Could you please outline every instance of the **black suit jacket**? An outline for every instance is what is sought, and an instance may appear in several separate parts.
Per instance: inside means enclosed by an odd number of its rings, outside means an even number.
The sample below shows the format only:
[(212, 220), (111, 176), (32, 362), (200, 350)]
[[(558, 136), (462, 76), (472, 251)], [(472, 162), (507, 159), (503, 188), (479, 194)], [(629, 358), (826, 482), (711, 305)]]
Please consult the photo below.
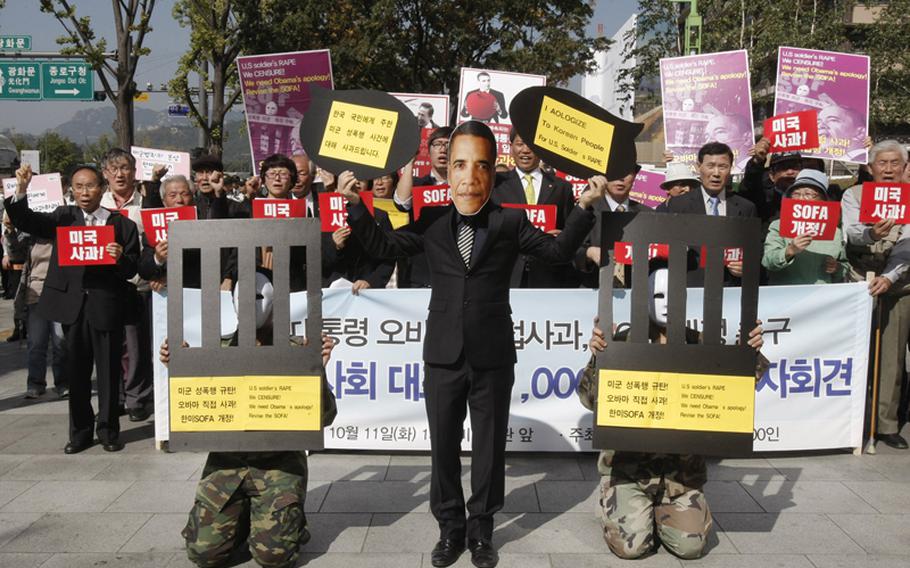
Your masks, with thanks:
[[(427, 260), (425, 254), (421, 253), (408, 258), (399, 260), (399, 272), (397, 282), (398, 288), (425, 288), (430, 286), (430, 276), (429, 265)], [(413, 180), (413, 187), (417, 187), (442, 184), (446, 183), (446, 180), (439, 181), (434, 178), (431, 172), (426, 175)], [(409, 216), (409, 222), (414, 222), (414, 216), (413, 203), (411, 209), (406, 209), (396, 203), (396, 206), (400, 211), (407, 212)]]
[[(568, 288), (577, 287), (579, 282), (574, 266), (570, 263), (552, 265), (544, 263), (531, 256), (522, 253), (515, 265), (511, 280), (511, 287), (540, 288)], [(556, 205), (557, 210), (556, 221), (556, 229), (563, 230), (566, 219), (575, 206), (574, 194), (571, 184), (546, 172), (542, 172), (542, 181), (537, 203)], [(495, 186), (492, 195), (492, 200), (498, 204), (526, 204), (524, 185), (520, 171), (516, 169), (509, 172), (497, 174)]]
[[(322, 240), (323, 270), (323, 287), (329, 287), (336, 279), (345, 278), (352, 282), (359, 280), (365, 280), (369, 283), (371, 288), (384, 288), (390, 279), (395, 267), (395, 262), (374, 257), (368, 254), (356, 237), (349, 237), (343, 249), (337, 249), (332, 238), (332, 233), (323, 233)], [(388, 214), (377, 207), (374, 211), (376, 224), (383, 230), (391, 232), (393, 230)]]
[[(587, 258), (587, 250), (592, 246), (601, 247), (602, 213), (611, 211), (605, 198), (596, 201), (593, 207), (595, 218), (594, 226), (580, 247), (576, 250), (575, 265), (581, 275), (581, 282), (584, 287), (593, 288), (599, 288), (599, 266), (597, 266)], [(651, 209), (629, 198), (629, 212), (651, 211)], [(625, 266), (625, 280), (627, 287), (631, 287), (631, 266)], [(607, 261), (602, 251), (602, 262)]]
[(76, 321), (82, 308), (93, 329), (107, 331), (116, 329), (123, 325), (124, 307), (129, 298), (130, 284), (126, 281), (136, 275), (139, 256), (139, 243), (138, 230), (135, 224), (117, 211), (111, 211), (106, 224), (114, 227), (116, 240), (123, 248), (123, 253), (115, 265), (83, 266), (59, 266), (56, 227), (85, 226), (84, 213), (76, 206), (61, 206), (50, 213), (37, 213), (28, 208), (27, 198), (12, 203), (12, 198), (6, 198), (4, 205), (12, 223), (15, 227), (36, 237), (54, 240), (48, 272), (37, 307), (38, 313), (46, 319), (68, 325)]
[[(696, 188), (686, 193), (665, 201), (657, 210), (661, 212), (680, 213), (699, 215), (707, 215), (702, 188)], [(726, 191), (726, 217), (754, 217), (758, 215), (755, 204), (739, 195)], [(700, 251), (690, 251), (689, 265), (694, 268), (690, 269), (687, 279), (687, 285), (701, 287), (704, 283), (704, 269), (699, 267)], [(724, 285), (738, 285), (739, 279), (732, 275), (729, 271), (724, 269)]]
[(569, 216), (564, 231), (557, 237), (545, 234), (530, 224), (524, 211), (502, 208), (493, 202), (486, 204), (487, 228), (475, 236), (474, 260), (470, 269), (466, 268), (456, 246), (454, 206), (429, 209), (415, 222), (392, 232), (384, 232), (378, 227), (362, 204), (350, 207), (349, 223), (354, 234), (370, 254), (382, 258), (396, 258), (425, 252), (430, 266), (432, 288), (423, 354), (426, 363), (440, 365), (453, 364), (463, 355), (472, 367), (479, 370), (506, 367), (515, 363), (516, 359), (509, 293), (509, 283), (513, 266), (519, 254), (531, 254), (553, 264), (568, 261), (593, 224), (593, 214), (576, 207)]

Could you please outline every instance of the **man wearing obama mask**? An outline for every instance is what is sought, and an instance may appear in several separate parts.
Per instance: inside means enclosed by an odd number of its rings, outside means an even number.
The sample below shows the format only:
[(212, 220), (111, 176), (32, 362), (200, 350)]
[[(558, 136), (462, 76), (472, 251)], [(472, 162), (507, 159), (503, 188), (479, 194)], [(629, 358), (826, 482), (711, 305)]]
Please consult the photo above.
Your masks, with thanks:
[[(493, 568), (499, 557), (492, 545), (493, 516), (504, 504), (505, 440), (516, 360), (509, 294), (510, 275), (519, 254), (528, 254), (550, 264), (568, 262), (593, 225), (592, 203), (602, 198), (606, 185), (605, 176), (594, 176), (567, 219), (564, 230), (557, 238), (535, 229), (523, 210), (505, 209), (490, 201), (495, 176), (496, 140), (488, 126), (476, 121), (467, 121), (456, 128), (450, 137), (448, 157), (448, 178), (452, 195), (452, 205), (427, 209), (418, 220), (395, 231), (383, 232), (373, 221), (354, 188), (357, 181), (349, 170), (339, 175), (338, 190), (349, 202), (348, 224), (369, 255), (379, 258), (399, 258), (425, 252), (429, 263), (432, 292), (424, 345), (426, 406), (431, 437), (432, 468), (430, 497), (431, 509), (440, 526), (440, 537), (431, 555), (432, 566), (441, 567), (452, 565), (465, 549), (465, 538), (475, 567)], [(461, 484), (460, 452), (466, 408), (470, 408), (472, 436), (472, 494), (466, 506)]]

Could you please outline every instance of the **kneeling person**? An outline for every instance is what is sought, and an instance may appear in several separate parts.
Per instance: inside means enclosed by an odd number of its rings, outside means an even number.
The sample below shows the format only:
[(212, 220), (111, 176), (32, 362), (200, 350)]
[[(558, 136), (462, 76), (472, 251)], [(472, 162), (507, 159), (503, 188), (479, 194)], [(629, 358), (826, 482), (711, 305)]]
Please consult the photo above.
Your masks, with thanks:
[[(605, 450), (600, 453), (597, 466), (601, 476), (598, 512), (601, 518), (605, 539), (612, 552), (621, 558), (636, 559), (653, 552), (661, 542), (669, 552), (686, 560), (702, 556), (712, 522), (711, 514), (703, 490), (707, 477), (706, 463), (702, 456)], [(668, 269), (660, 268), (651, 272), (649, 279), (651, 300), (649, 307), (650, 324), (649, 338), (652, 343), (667, 343), (667, 327)], [(596, 357), (609, 357), (609, 350), (602, 330), (595, 325), (590, 347), (593, 355), (579, 383), (578, 394), (583, 405), (593, 411), (597, 398), (597, 372)], [(762, 329), (759, 325), (749, 333), (748, 345), (759, 351), (762, 345)], [(699, 344), (699, 332), (687, 328), (686, 341), (690, 344)], [(760, 354), (755, 376), (760, 378), (766, 367), (767, 362)], [(614, 334), (613, 341), (625, 341), (630, 333), (628, 329)]]
[[(289, 568), (296, 565), (300, 548), (310, 540), (304, 509), (308, 475), (307, 454), (302, 451), (275, 451), (271, 452), (210, 452), (201, 477), (187, 524), (181, 533), (186, 542), (188, 559), (201, 568), (211, 568), (227, 565), (232, 553), (247, 543), (253, 559), (264, 568)], [(322, 423), (326, 426), (332, 423), (336, 414), (335, 400), (326, 383), (323, 369)], [(322, 350), (323, 368), (328, 362), (333, 346), (333, 341), (323, 334)], [(166, 364), (169, 360), (169, 351), (166, 339), (160, 350), (161, 361)]]

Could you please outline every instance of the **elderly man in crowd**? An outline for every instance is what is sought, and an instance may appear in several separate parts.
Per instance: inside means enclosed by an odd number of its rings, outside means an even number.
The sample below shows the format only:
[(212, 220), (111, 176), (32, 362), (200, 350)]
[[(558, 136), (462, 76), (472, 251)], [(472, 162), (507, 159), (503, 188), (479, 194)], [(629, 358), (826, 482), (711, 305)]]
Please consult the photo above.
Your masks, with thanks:
[[(15, 226), (37, 238), (56, 239), (58, 227), (107, 225), (114, 227), (115, 241), (107, 245), (106, 252), (116, 263), (112, 265), (84, 266), (60, 266), (57, 261), (59, 253), (58, 244), (55, 240), (47, 276), (37, 307), (38, 313), (46, 318), (63, 323), (66, 348), (66, 373), (70, 390), (69, 406), (70, 418), (69, 441), (63, 451), (68, 454), (81, 452), (93, 445), (93, 429), (105, 451), (119, 451), (124, 447), (119, 438), (119, 418), (117, 399), (122, 375), (121, 358), (123, 343), (124, 310), (128, 297), (128, 280), (135, 276), (139, 253), (139, 240), (136, 225), (123, 214), (100, 207), (105, 187), (104, 176), (93, 166), (77, 166), (72, 175), (72, 188), (77, 206), (59, 206), (54, 212), (45, 214), (31, 211), (28, 206), (27, 189), (32, 176), (30, 167), (26, 166), (17, 171), (17, 193), (4, 201), (4, 206)], [(91, 403), (93, 365), (97, 376), (98, 402), (97, 422)]]
[[(851, 266), (850, 279), (854, 281), (864, 281), (867, 273), (875, 274), (869, 285), (870, 295), (880, 296), (882, 317), (881, 326), (880, 381), (877, 415), (876, 439), (896, 449), (908, 449), (908, 443), (899, 433), (898, 417), (905, 356), (910, 330), (910, 277), (907, 270), (910, 259), (910, 232), (905, 225), (897, 225), (894, 219), (885, 219), (870, 225), (858, 222), (862, 198), (862, 185), (856, 185), (846, 190), (842, 198), (842, 223), (847, 242), (846, 255)], [(887, 140), (875, 144), (869, 152), (869, 168), (875, 183), (900, 183), (908, 160), (907, 150), (896, 141)]]
[[(125, 341), (123, 387), (120, 392), (120, 401), (131, 422), (145, 421), (150, 415), (150, 407), (153, 396), (153, 385), (151, 339), (150, 290), (148, 283), (137, 275), (131, 281), (132, 287), (123, 308), (125, 317)], [(143, 228), (141, 216), (142, 196), (136, 189), (136, 160), (128, 151), (118, 148), (112, 148), (102, 157), (101, 165), (108, 188), (101, 199), (101, 206), (109, 210), (118, 211), (135, 223), (141, 233)], [(163, 170), (157, 169), (163, 175)]]

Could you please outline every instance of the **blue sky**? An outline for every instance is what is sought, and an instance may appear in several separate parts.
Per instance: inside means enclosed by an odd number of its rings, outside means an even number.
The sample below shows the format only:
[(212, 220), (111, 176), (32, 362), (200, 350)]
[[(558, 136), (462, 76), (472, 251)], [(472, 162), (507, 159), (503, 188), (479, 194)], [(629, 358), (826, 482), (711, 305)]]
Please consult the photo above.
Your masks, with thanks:
[[(148, 35), (145, 43), (151, 50), (151, 54), (141, 59), (135, 81), (143, 88), (147, 82), (158, 85), (171, 79), (176, 69), (178, 60), (188, 45), (189, 31), (180, 27), (171, 15), (173, 0), (158, 0), (152, 19), (153, 32)], [(4, 101), (0, 103), (0, 129), (11, 128), (23, 132), (40, 132), (66, 121), (78, 110), (106, 105), (111, 102), (26, 102)], [(0, 34), (32, 35), (33, 51), (57, 51), (56, 38), (62, 35), (62, 27), (52, 15), (41, 13), (36, 0), (7, 0), (6, 7), (0, 10)], [(604, 35), (611, 36), (637, 8), (636, 0), (599, 0), (597, 4), (589, 33), (596, 34), (597, 24), (603, 24)], [(110, 2), (98, 0), (76, 0), (77, 14), (91, 17), (97, 35), (108, 39), (109, 46), (114, 43), (113, 33), (104, 33), (114, 27)], [(149, 102), (136, 105), (156, 110), (164, 109), (171, 102), (167, 94), (153, 94)], [(101, 90), (100, 81), (96, 78), (96, 90)]]

